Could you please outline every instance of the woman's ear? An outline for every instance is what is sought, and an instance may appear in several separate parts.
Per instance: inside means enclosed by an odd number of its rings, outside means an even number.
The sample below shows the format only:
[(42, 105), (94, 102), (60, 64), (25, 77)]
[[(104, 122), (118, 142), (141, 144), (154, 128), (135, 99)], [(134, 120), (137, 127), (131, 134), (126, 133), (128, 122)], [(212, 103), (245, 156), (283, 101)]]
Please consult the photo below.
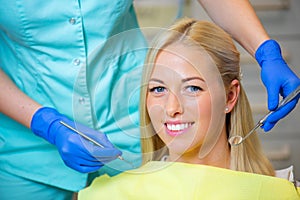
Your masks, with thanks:
[(240, 82), (236, 79), (234, 79), (231, 83), (228, 90), (227, 97), (226, 107), (225, 112), (227, 113), (231, 112), (235, 105), (238, 99), (240, 91)]

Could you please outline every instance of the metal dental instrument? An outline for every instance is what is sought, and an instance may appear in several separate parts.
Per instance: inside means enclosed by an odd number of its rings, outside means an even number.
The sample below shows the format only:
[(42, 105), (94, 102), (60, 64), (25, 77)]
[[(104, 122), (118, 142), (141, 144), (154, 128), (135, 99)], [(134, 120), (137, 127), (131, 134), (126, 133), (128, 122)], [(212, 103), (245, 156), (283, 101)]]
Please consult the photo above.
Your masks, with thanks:
[(276, 110), (268, 112), (264, 117), (260, 119), (253, 129), (245, 136), (243, 137), (238, 135), (234, 135), (229, 138), (228, 141), (229, 142), (231, 146), (236, 146), (240, 144), (253, 133), (259, 127), (263, 125), (265, 121), (271, 114), (279, 109), (283, 106), (290, 102), (291, 101), (297, 96), (300, 94), (300, 87), (299, 85), (296, 89), (285, 98), (281, 100)]
[[(98, 146), (102, 148), (106, 148), (104, 146), (88, 136), (81, 132), (76, 129), (68, 124), (62, 121), (60, 121), (60, 123), (71, 130), (75, 132), (87, 140)], [(129, 164), (133, 167), (134, 167), (132, 163), (126, 160), (121, 156), (118, 156), (118, 160), (119, 159)]]

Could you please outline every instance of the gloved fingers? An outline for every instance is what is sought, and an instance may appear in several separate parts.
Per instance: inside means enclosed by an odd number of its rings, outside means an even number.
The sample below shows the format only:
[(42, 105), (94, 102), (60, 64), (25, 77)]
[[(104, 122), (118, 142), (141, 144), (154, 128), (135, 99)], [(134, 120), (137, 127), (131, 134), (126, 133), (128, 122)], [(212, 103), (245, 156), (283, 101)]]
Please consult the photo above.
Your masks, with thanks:
[[(65, 116), (61, 114), (53, 108), (44, 107), (40, 109), (35, 113), (31, 123), (31, 128), (34, 133), (39, 136), (45, 139), (56, 146), (62, 158), (66, 165), (78, 171), (83, 172), (89, 172), (98, 170), (104, 164), (100, 161), (108, 162), (117, 158), (117, 156), (121, 154), (121, 152), (113, 147), (112, 143), (107, 139), (106, 135), (88, 127), (82, 125), (76, 124)], [(98, 147), (88, 141), (84, 139), (75, 131), (68, 127), (60, 123), (61, 121), (72, 127), (81, 131), (102, 145), (105, 148)], [(110, 148), (107, 151), (106, 148)]]
[(69, 158), (68, 160), (77, 165), (88, 166), (92, 167), (99, 166), (103, 166), (104, 164), (105, 163), (101, 161), (96, 159), (96, 158), (93, 157), (92, 159), (86, 159), (86, 157), (74, 157), (74, 159), (70, 160)]
[(62, 154), (60, 151), (61, 155), (61, 156), (65, 164), (73, 169), (77, 170), (77, 171), (85, 173), (95, 171), (101, 168), (104, 164), (104, 163), (89, 155), (84, 152), (75, 152), (78, 154)]
[(104, 166), (102, 165), (100, 166), (94, 167), (86, 166), (82, 166), (78, 167), (78, 170), (76, 171), (80, 171), (79, 170), (83, 173), (89, 173), (97, 171), (102, 167)]
[(113, 149), (103, 149), (103, 150), (91, 153), (92, 156), (94, 157), (98, 160), (102, 162), (106, 162), (114, 160), (120, 156), (121, 154), (119, 150)]
[(71, 168), (82, 173), (87, 173), (94, 172), (98, 170), (102, 167), (103, 167), (103, 163), (101, 166), (101, 164), (94, 166), (84, 165), (72, 162), (65, 162), (66, 165)]
[(116, 159), (117, 158), (122, 155), (122, 152), (119, 150), (115, 148), (102, 148), (94, 145), (94, 147), (92, 148), (88, 148), (86, 149), (86, 153), (93, 157), (93, 160), (97, 160), (106, 163)]
[(82, 159), (92, 162), (99, 162), (106, 163), (116, 159), (118, 156), (122, 155), (122, 152), (120, 150), (113, 148), (103, 148), (93, 145), (93, 147), (89, 147), (86, 149), (82, 149), (79, 153), (75, 154)]
[(262, 127), (266, 133), (267, 132), (270, 131), (276, 124), (277, 123), (273, 123), (265, 122)]
[(86, 152), (82, 152), (81, 150), (81, 152), (75, 155), (61, 155), (62, 158), (65, 164), (73, 169), (74, 169), (80, 172), (85, 173), (96, 171), (101, 168), (104, 164), (116, 159), (116, 157), (102, 157), (104, 156), (99, 157), (95, 157)]
[(278, 105), (279, 101), (280, 85), (278, 84), (268, 84), (268, 87), (266, 86), (268, 98), (268, 109), (271, 110), (271, 111), (276, 109)]
[[(268, 96), (268, 110), (275, 110), (278, 105), (280, 96), (285, 97), (291, 92), (300, 84), (299, 79), (295, 73), (291, 70), (283, 58), (281, 52), (280, 45), (274, 40), (267, 40), (258, 47), (255, 53), (255, 57), (261, 67), (261, 78), (267, 90)], [(295, 101), (289, 105), (284, 106), (284, 109), (279, 110), (269, 116), (263, 127), (265, 131), (272, 129), (277, 122), (279, 120), (285, 116), (295, 107), (296, 104)]]
[(89, 173), (98, 171), (102, 166), (95, 167), (83, 166), (79, 166), (81, 167), (76, 167), (78, 168), (74, 170), (76, 170), (83, 173)]
[(263, 131), (268, 131), (272, 129), (278, 121), (288, 115), (295, 107), (298, 101), (298, 99), (294, 99), (294, 100), (290, 102), (273, 113), (267, 118), (263, 126), (261, 127), (265, 130)]
[(94, 140), (102, 145), (107, 148), (115, 148), (114, 146), (109, 140), (106, 134), (100, 133), (96, 134), (98, 135), (95, 134), (91, 136), (92, 140), (93, 138)]
[[(113, 146), (111, 147), (104, 147), (106, 146), (101, 147), (89, 141), (84, 138), (81, 138), (79, 135), (79, 139), (82, 144), (82, 150), (88, 154), (99, 159), (103, 158), (103, 159), (107, 158), (112, 160), (118, 157), (118, 156), (122, 155), (122, 152), (118, 149)], [(76, 142), (77, 144), (80, 142)]]
[(71, 134), (66, 138), (68, 138), (66, 143), (60, 145), (62, 148), (59, 150), (62, 155), (70, 158), (75, 157), (81, 158), (88, 161), (102, 161), (102, 160), (106, 162), (109, 160), (110, 161), (115, 159), (120, 155), (123, 153), (119, 150), (113, 147), (114, 148), (104, 148), (100, 147), (85, 139), (80, 136), (80, 135)]
[[(106, 134), (100, 132), (83, 125), (79, 123), (76, 123), (69, 121), (69, 125), (81, 132), (85, 135), (94, 140), (100, 144), (104, 147), (106, 147), (110, 148), (114, 147), (114, 146), (109, 140), (106, 135)], [(78, 134), (73, 131), (71, 131), (75, 134)]]
[[(60, 150), (59, 148), (59, 152), (61, 156), (65, 163), (74, 163), (79, 165), (80, 164), (84, 163), (88, 163), (92, 166), (99, 165), (99, 161), (96, 158), (85, 152), (76, 150), (77, 151), (72, 151)], [(98, 164), (96, 164), (97, 162)]]

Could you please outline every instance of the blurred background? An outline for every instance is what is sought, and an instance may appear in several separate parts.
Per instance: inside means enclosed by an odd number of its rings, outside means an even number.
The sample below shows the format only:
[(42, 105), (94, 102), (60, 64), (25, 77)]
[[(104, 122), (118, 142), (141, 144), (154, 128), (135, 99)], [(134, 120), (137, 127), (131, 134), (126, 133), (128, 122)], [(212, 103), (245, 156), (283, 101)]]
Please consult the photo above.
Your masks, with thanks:
[[(283, 55), (289, 66), (300, 76), (300, 0), (250, 0), (251, 3), (264, 26), (271, 37), (279, 42), (282, 48)], [(257, 130), (261, 139), (264, 150), (266, 154), (273, 164), (276, 169), (281, 169), (293, 165), (296, 179), (300, 181), (300, 108), (299, 103), (297, 107), (285, 118), (280, 121), (272, 130), (266, 133), (261, 130)], [(180, 17), (190, 17), (203, 20), (211, 20), (197, 1), (198, 0), (161, 0), (157, 1), (151, 0), (134, 0), (139, 22), (141, 27), (167, 27)], [(262, 116), (268, 112), (267, 107), (267, 96), (265, 88), (262, 83), (260, 77), (260, 68), (255, 59), (251, 56), (237, 44), (241, 54), (241, 65), (243, 76), (242, 84), (244, 85), (246, 91), (252, 107), (255, 122), (257, 122)], [(147, 36), (150, 40), (155, 33), (151, 33), (147, 32)]]

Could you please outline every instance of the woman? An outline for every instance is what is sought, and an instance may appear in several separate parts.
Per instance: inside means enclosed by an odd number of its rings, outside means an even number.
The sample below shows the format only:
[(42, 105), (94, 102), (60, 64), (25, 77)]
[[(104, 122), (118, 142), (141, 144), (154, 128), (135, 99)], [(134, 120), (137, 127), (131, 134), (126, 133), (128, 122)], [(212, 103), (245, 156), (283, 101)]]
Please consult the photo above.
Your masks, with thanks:
[[(238, 134), (245, 135), (253, 128), (253, 121), (249, 104), (244, 91), (240, 83), (240, 77), (239, 54), (232, 41), (226, 33), (220, 29), (206, 22), (198, 22), (186, 19), (176, 24), (166, 36), (163, 40), (163, 42), (159, 41), (155, 44), (153, 49), (169, 49), (171, 45), (171, 52), (176, 52), (176, 48), (183, 48), (183, 51), (180, 51), (180, 55), (187, 50), (184, 46), (199, 46), (203, 48), (213, 60), (218, 69), (224, 83), (227, 95), (227, 105), (223, 105), (227, 120), (223, 132), (226, 136), (225, 141), (230, 134)], [(262, 153), (258, 139), (255, 135), (243, 143), (245, 144), (231, 149), (231, 163), (230, 168), (241, 171), (245, 171), (270, 175), (274, 175), (272, 167)], [(165, 143), (160, 139), (159, 134), (149, 138), (149, 132), (154, 132), (146, 129), (142, 131), (142, 135), (144, 147), (150, 147), (149, 149), (143, 148), (144, 154), (151, 152), (156, 152)], [(153, 95), (149, 93), (146, 101), (146, 92), (147, 88), (144, 87), (142, 93), (141, 110), (141, 126), (150, 129), (154, 126), (149, 125), (152, 120), (147, 111), (152, 109), (146, 108), (142, 105), (150, 106), (148, 101), (151, 101)], [(159, 53), (164, 54), (159, 51), (153, 50), (149, 52), (146, 63), (150, 63), (160, 61)], [(147, 83), (151, 79), (150, 75), (154, 73), (149, 65), (145, 69), (143, 80)], [(214, 81), (217, 74), (209, 74), (212, 78), (211, 83)], [(173, 46), (178, 43), (183, 44), (183, 46)], [(152, 158), (143, 160), (146, 162)], [(230, 89), (236, 89), (232, 92)], [(223, 120), (225, 120), (225, 114)]]
[[(251, 111), (248, 101), (240, 81), (239, 55), (230, 36), (218, 27), (211, 23), (189, 19), (183, 19), (159, 36), (154, 42), (148, 53), (143, 73), (142, 81), (140, 112), (143, 160), (144, 165), (139, 169), (110, 178), (106, 177), (97, 178), (91, 186), (79, 193), (79, 199), (100, 199), (106, 197), (128, 199), (161, 199), (165, 198), (174, 199), (254, 199), (258, 197), (262, 199), (272, 199), (297, 198), (297, 193), (292, 184), (286, 180), (273, 177), (275, 174), (271, 164), (262, 152), (258, 138), (255, 134), (238, 146), (229, 146), (228, 139), (231, 134), (246, 135), (253, 126)], [(270, 190), (275, 188), (279, 188), (274, 193)]]

